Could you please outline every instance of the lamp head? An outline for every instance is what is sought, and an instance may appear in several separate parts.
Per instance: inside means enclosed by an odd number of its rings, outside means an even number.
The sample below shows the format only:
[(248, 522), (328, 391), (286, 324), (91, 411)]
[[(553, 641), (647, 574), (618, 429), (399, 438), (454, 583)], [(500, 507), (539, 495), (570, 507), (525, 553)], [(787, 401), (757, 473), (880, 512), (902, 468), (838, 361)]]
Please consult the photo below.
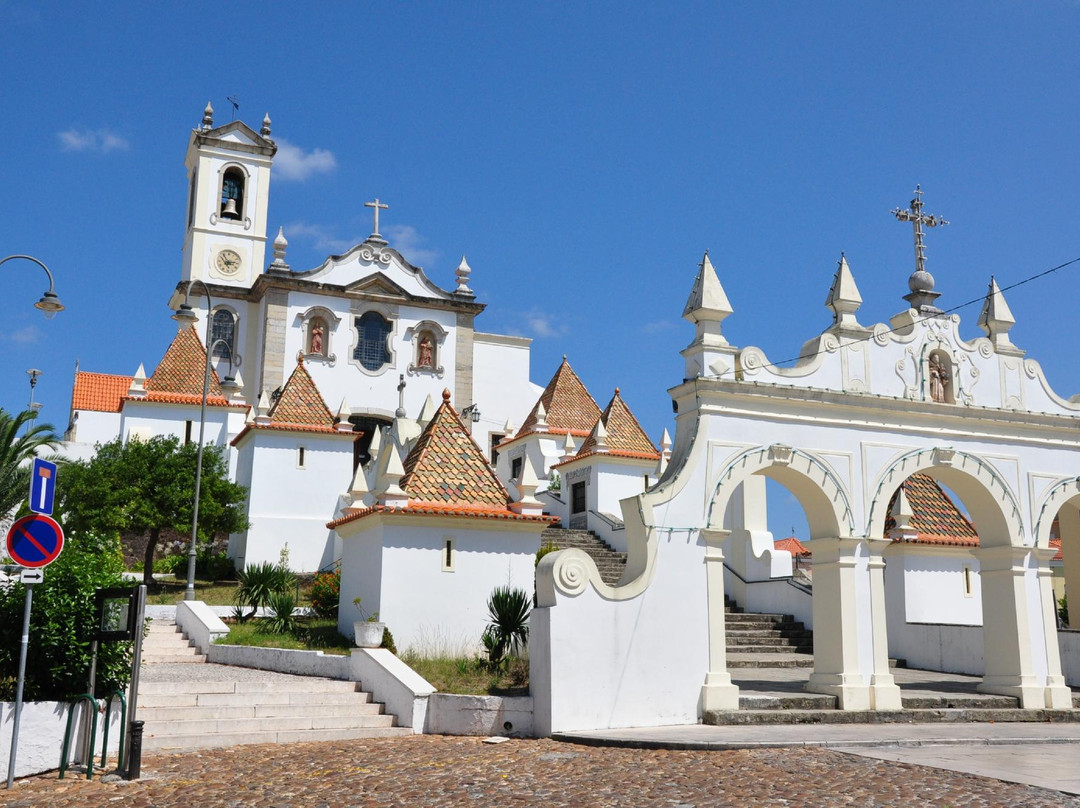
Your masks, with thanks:
[(172, 319), (183, 325), (194, 325), (199, 319), (189, 304), (183, 303), (176, 312), (172, 315)]
[(36, 308), (42, 311), (46, 319), (51, 319), (58, 312), (64, 310), (64, 306), (55, 292), (51, 291), (47, 291), (35, 305)]
[(220, 384), (222, 391), (228, 395), (240, 390), (241, 386), (237, 382), (234, 377), (230, 375), (226, 375)]

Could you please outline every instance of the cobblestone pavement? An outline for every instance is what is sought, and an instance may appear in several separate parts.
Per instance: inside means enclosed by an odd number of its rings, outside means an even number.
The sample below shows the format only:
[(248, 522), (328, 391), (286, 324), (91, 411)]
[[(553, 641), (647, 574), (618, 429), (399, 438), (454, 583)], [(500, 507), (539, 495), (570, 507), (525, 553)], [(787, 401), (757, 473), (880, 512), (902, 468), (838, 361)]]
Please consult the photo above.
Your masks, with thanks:
[(575, 806), (663, 806), (667, 808), (703, 808), (709, 806), (945, 806), (964, 808), (975, 806), (1079, 806), (1080, 799), (1062, 793), (955, 772), (849, 755), (819, 748), (700, 751), (636, 750), (588, 747), (545, 740), (515, 740), (493, 746), (475, 738), (416, 736), (410, 738), (243, 747), (199, 753), (148, 756), (143, 761), (143, 781), (104, 783), (71, 777), (59, 781), (55, 773), (19, 780), (11, 791), (0, 790), (0, 807), (99, 808), (111, 806), (141, 808), (341, 808), (377, 806)]

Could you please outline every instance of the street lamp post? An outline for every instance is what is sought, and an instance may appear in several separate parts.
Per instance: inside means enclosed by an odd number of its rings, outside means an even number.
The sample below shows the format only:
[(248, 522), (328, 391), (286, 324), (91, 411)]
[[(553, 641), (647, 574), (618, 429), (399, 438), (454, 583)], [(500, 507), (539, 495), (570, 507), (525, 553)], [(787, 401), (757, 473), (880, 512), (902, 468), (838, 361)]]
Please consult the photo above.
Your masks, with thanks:
[(232, 375), (233, 367), (232, 346), (225, 340), (219, 339), (211, 343), (211, 336), (213, 303), (206, 284), (202, 280), (196, 279), (188, 282), (183, 303), (171, 318), (183, 324), (193, 325), (198, 319), (188, 302), (192, 287), (196, 284), (200, 285), (207, 300), (206, 334), (205, 338), (206, 354), (204, 373), (204, 381), (201, 401), (194, 495), (192, 528), (188, 556), (187, 580), (184, 597), (184, 601), (195, 601), (194, 585), (197, 554), (197, 535), (206, 414), (211, 364), (211, 357), (218, 344), (224, 346), (229, 364), (229, 373), (221, 383), (222, 389), (231, 391), (239, 388)]
[(52, 273), (42, 261), (29, 255), (15, 254), (0, 259), (0, 265), (10, 260), (23, 259), (31, 261), (39, 265), (47, 274), (49, 281), (49, 288), (34, 306), (42, 311), (47, 319), (51, 319), (57, 312), (64, 310), (64, 306), (55, 292)]

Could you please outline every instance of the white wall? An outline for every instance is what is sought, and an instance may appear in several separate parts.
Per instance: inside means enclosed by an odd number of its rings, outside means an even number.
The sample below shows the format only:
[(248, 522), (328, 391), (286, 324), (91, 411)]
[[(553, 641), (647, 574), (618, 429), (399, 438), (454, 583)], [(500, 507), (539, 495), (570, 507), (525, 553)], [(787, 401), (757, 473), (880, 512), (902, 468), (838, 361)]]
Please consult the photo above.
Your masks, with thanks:
[[(886, 550), (886, 592), (887, 606), (891, 614), (902, 615), (906, 623), (931, 623), (951, 625), (982, 626), (982, 592), (978, 561), (968, 549), (960, 547), (944, 548), (896, 543)], [(965, 595), (964, 566), (971, 569), (971, 593)]]
[(86, 410), (77, 410), (73, 442), (92, 446), (99, 443), (104, 444), (114, 439), (120, 432), (121, 413), (117, 412), (106, 412)]
[[(20, 729), (16, 757), (15, 777), (23, 777), (57, 769), (60, 762), (60, 755), (70, 708), (69, 703), (51, 702), (24, 702), (20, 719)], [(6, 773), (10, 755), (15, 704), (11, 702), (0, 702), (0, 756)], [(119, 723), (120, 707), (115, 699), (109, 718), (109, 751), (108, 766), (110, 770), (116, 766), (116, 752), (119, 745), (120, 727)], [(95, 743), (95, 768), (100, 762), (104, 722), (103, 715), (99, 713)], [(73, 722), (72, 737), (77, 740), (81, 736), (86, 706), (80, 706)], [(85, 751), (81, 745), (73, 741), (69, 755), (69, 763), (85, 761)], [(70, 770), (66, 777), (77, 777)]]

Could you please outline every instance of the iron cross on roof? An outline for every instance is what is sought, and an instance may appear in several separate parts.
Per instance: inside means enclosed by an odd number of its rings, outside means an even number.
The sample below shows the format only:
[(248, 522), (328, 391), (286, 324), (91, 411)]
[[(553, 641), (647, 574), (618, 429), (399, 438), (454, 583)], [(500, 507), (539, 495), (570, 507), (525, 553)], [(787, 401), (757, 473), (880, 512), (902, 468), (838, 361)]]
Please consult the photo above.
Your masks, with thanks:
[(375, 201), (363, 203), (365, 207), (369, 207), (374, 209), (374, 227), (372, 236), (379, 237), (381, 236), (379, 230), (379, 213), (380, 209), (388, 209), (388, 205), (380, 202), (381, 201), (377, 198), (373, 200)]
[(912, 222), (914, 231), (914, 237), (916, 261), (916, 272), (925, 272), (925, 259), (923, 237), (923, 226), (933, 227), (950, 224), (942, 217), (924, 214), (923, 207), (921, 186), (917, 185), (915, 191), (915, 198), (911, 200), (909, 209), (905, 210), (898, 208), (892, 211), (898, 220), (904, 222)]

